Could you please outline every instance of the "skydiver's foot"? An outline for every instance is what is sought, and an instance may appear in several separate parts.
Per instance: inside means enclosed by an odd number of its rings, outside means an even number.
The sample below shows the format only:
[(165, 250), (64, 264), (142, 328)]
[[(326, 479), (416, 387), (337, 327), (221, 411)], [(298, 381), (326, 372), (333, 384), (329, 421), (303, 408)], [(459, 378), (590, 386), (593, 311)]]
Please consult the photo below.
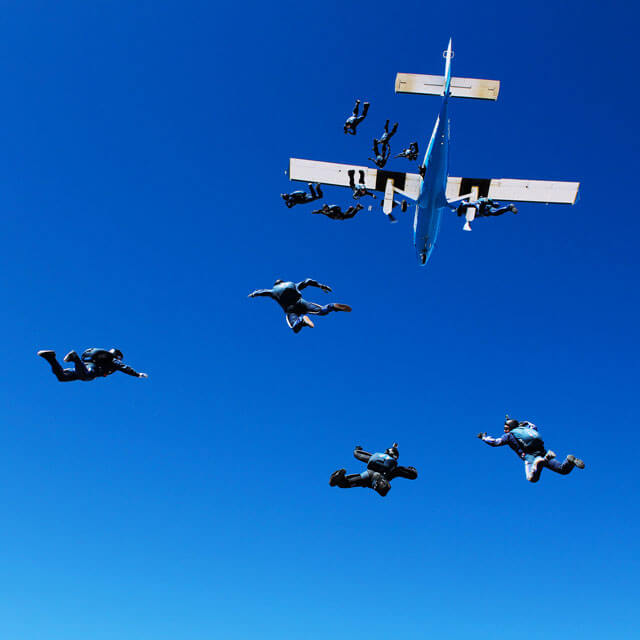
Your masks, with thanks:
[(333, 306), (335, 311), (350, 312), (352, 311), (352, 309), (349, 305), (338, 303), (334, 303)]
[(568, 455), (566, 459), (573, 463), (576, 467), (580, 469), (584, 469), (585, 468), (585, 464), (581, 459), (577, 458), (573, 455)]
[(397, 219), (391, 214), (387, 214), (387, 216), (390, 222), (393, 223), (397, 222)]
[(336, 471), (331, 474), (329, 482), (330, 486), (336, 486), (344, 483), (344, 479), (346, 474), (346, 469), (343, 468)]
[(49, 360), (55, 358), (55, 351), (51, 350), (41, 350), (37, 352), (37, 355), (44, 358), (45, 360)]
[(556, 455), (554, 451), (548, 450), (545, 455), (544, 458), (544, 460), (545, 462), (556, 457)]
[(63, 360), (68, 363), (71, 362), (75, 361), (78, 357), (77, 353), (73, 350), (66, 354)]
[(512, 204), (510, 204), (509, 207), (513, 214), (517, 214), (518, 213), (518, 209)]
[(402, 212), (406, 212), (408, 207), (408, 204), (406, 200), (403, 200), (401, 204), (401, 210)]
[(302, 324), (305, 326), (312, 328), (314, 328), (315, 325), (314, 324), (309, 317), (305, 315), (305, 316), (302, 317)]

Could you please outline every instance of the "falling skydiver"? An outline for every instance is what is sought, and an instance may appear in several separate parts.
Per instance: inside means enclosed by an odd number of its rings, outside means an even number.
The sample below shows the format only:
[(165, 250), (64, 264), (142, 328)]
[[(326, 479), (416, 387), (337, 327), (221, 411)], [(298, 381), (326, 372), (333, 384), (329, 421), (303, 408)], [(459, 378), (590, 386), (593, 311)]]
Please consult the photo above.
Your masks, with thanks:
[(344, 128), (344, 133), (347, 134), (356, 135), (356, 128), (365, 118), (369, 109), (370, 103), (364, 101), (362, 115), (359, 115), (359, 110), (360, 100), (356, 100), (352, 115), (345, 121)]
[(320, 184), (316, 184), (314, 189), (314, 183), (308, 183), (310, 195), (301, 189), (288, 194), (281, 194), (281, 196), (285, 202), (286, 205), (289, 209), (298, 204), (305, 204), (322, 198), (323, 196)]
[(312, 211), (312, 214), (321, 214), (326, 216), (331, 219), (338, 220), (344, 220), (352, 218), (361, 210), (365, 207), (362, 205), (358, 203), (354, 206), (349, 206), (346, 211), (342, 211), (341, 207), (335, 204), (329, 205), (325, 203), (321, 209)]
[(585, 468), (584, 462), (573, 455), (568, 455), (563, 462), (556, 461), (556, 453), (545, 448), (544, 443), (535, 425), (526, 421), (518, 421), (507, 416), (505, 420), (504, 429), (505, 435), (495, 439), (485, 433), (480, 433), (476, 436), (492, 447), (497, 447), (507, 445), (525, 462), (525, 472), (527, 480), (533, 483), (538, 481), (543, 468), (546, 467), (555, 472), (564, 475), (570, 473), (574, 467), (581, 469)]
[(40, 350), (37, 354), (45, 359), (50, 365), (54, 374), (60, 382), (65, 382), (77, 380), (90, 381), (98, 377), (105, 377), (119, 371), (134, 377), (145, 378), (149, 376), (145, 373), (138, 373), (131, 367), (122, 362), (122, 352), (116, 348), (108, 350), (96, 348), (91, 348), (84, 351), (81, 357), (73, 350), (66, 355), (63, 360), (68, 363), (74, 362), (74, 369), (65, 369), (57, 362), (55, 351), (49, 350)]
[(416, 161), (418, 157), (419, 152), (418, 143), (416, 142), (411, 142), (408, 148), (405, 149), (394, 157), (399, 158), (405, 158), (411, 161)]
[(364, 473), (346, 475), (346, 469), (340, 469), (331, 474), (329, 482), (330, 486), (337, 486), (341, 488), (366, 487), (373, 489), (384, 497), (391, 488), (391, 480), (398, 477), (414, 480), (418, 477), (418, 471), (413, 467), (403, 467), (396, 464), (399, 456), (398, 444), (395, 443), (383, 453), (376, 453), (372, 454), (365, 451), (359, 446), (355, 447), (353, 454), (355, 458), (367, 464), (367, 469)]
[[(463, 201), (456, 207), (456, 212), (459, 217), (466, 215), (467, 209), (471, 208), (475, 209), (475, 218), (482, 217), (498, 216), (510, 211), (517, 215), (518, 210), (513, 203), (502, 207), (499, 202), (487, 197), (482, 197), (474, 201)], [(465, 225), (465, 230), (471, 230), (468, 221)]]
[(368, 157), (374, 164), (380, 168), (384, 168), (388, 159), (390, 155), (390, 148), (388, 145), (384, 144), (380, 150), (378, 139), (373, 139), (373, 148), (374, 158)]
[(265, 289), (257, 290), (249, 294), (248, 298), (261, 297), (269, 297), (275, 300), (281, 307), (285, 313), (289, 327), (297, 334), (305, 326), (313, 328), (314, 324), (306, 314), (319, 315), (326, 315), (333, 311), (351, 312), (352, 308), (348, 304), (332, 303), (323, 306), (316, 303), (306, 301), (302, 297), (301, 290), (308, 286), (318, 287), (327, 293), (332, 291), (330, 287), (309, 278), (299, 283), (276, 280), (272, 289)]
[(355, 169), (351, 169), (348, 171), (350, 186), (353, 192), (353, 198), (358, 199), (365, 196), (370, 196), (375, 199), (378, 197), (375, 194), (367, 189), (365, 185), (365, 179), (364, 170), (360, 169), (359, 172), (359, 181), (356, 186), (355, 179)]

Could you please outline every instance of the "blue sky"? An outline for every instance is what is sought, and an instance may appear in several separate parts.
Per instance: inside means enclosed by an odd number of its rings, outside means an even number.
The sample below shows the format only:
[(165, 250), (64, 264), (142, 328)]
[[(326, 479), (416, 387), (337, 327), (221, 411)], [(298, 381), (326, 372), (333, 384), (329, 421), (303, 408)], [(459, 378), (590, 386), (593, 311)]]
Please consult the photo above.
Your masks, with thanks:
[[(0, 77), (3, 81), (0, 264), (4, 293), (4, 366), (0, 554), (0, 637), (15, 640), (369, 638), (373, 634), (466, 638), (633, 637), (639, 591), (635, 400), (638, 375), (637, 210), (628, 204), (637, 180), (636, 10), (623, 3), (454, 3), (436, 7), (412, 0), (396, 7), (381, 3), (61, 2), (2, 3), (0, 14)], [(290, 156), (361, 164), (387, 117), (400, 122), (395, 147), (417, 139), (424, 150), (439, 107), (438, 98), (393, 95), (395, 72), (439, 73), (448, 37), (454, 38), (454, 75), (502, 80), (499, 102), (453, 101), (451, 170), (454, 175), (580, 180), (581, 196), (575, 207), (522, 205), (518, 215), (478, 221), (468, 235), (455, 217), (446, 220), (428, 268), (418, 269), (411, 244), (411, 215), (390, 226), (381, 214), (364, 214), (343, 224), (284, 207), (278, 194), (294, 188), (284, 175)], [(548, 447), (585, 458), (588, 469), (565, 478), (548, 473), (531, 486), (513, 452), (487, 448), (474, 437), (478, 431), (500, 432), (505, 412), (538, 423)], [(314, 291), (311, 300), (348, 302), (355, 311), (318, 319), (315, 329), (293, 336), (274, 302), (245, 295), (278, 279), (313, 277), (334, 287), (330, 296)], [(89, 384), (58, 384), (35, 351), (117, 346), (148, 381), (118, 375)], [(397, 480), (386, 500), (370, 491), (330, 489), (326, 480), (333, 469), (361, 470), (352, 446), (379, 450), (399, 441), (401, 462), (419, 469), (417, 482)], [(371, 113), (355, 138), (341, 134), (355, 97), (372, 101)], [(347, 204), (349, 195), (327, 187), (327, 201)]]

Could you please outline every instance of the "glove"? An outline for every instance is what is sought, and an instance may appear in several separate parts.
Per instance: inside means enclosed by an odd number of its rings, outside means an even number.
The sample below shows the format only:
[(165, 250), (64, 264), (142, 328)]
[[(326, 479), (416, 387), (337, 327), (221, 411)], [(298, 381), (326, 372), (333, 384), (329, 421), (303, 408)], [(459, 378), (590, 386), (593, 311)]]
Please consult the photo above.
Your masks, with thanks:
[(326, 285), (321, 285), (320, 289), (321, 288), (325, 293), (328, 293), (332, 291), (331, 287), (330, 287)]
[(482, 439), (487, 435), (486, 432), (480, 432), (482, 433), (478, 433), (477, 436), (480, 439)]
[(364, 449), (360, 446), (356, 446), (355, 449), (357, 451), (361, 451)]
[(139, 373), (138, 376), (140, 378), (148, 378), (148, 374), (146, 373)]

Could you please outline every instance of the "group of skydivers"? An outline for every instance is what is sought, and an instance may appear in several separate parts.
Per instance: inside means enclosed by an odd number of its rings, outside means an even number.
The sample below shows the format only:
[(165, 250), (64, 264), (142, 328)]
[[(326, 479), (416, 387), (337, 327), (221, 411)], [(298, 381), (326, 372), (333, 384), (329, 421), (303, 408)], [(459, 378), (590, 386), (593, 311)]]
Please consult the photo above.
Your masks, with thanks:
[[(475, 209), (475, 218), (494, 216), (498, 216), (510, 211), (515, 214), (519, 211), (513, 204), (503, 205), (488, 197), (481, 197), (474, 201), (464, 200), (454, 208), (459, 217), (466, 215), (468, 209)], [(384, 168), (391, 154), (390, 140), (398, 131), (398, 121), (389, 129), (390, 120), (386, 120), (382, 136), (373, 139), (373, 157), (367, 158), (380, 169)], [(322, 199), (323, 195), (321, 185), (308, 183), (309, 193), (303, 190), (280, 194), (288, 208)], [(323, 204), (321, 208), (312, 211), (313, 214), (322, 214), (333, 220), (346, 220), (354, 217), (364, 207), (359, 202), (355, 205), (350, 205), (344, 212), (339, 204)], [(356, 135), (358, 125), (366, 118), (370, 106), (370, 102), (364, 102), (361, 115), (359, 112), (361, 100), (356, 100), (352, 115), (347, 118), (344, 124), (344, 134)], [(355, 170), (351, 169), (348, 173), (354, 200), (370, 195), (375, 200), (377, 196), (366, 188), (364, 170), (359, 170), (358, 182), (355, 181)], [(419, 153), (418, 143), (414, 141), (399, 153), (395, 158), (405, 158), (412, 162), (417, 162)], [(406, 200), (398, 201), (393, 200), (393, 208), (400, 206), (402, 212), (406, 212), (408, 205)], [(424, 176), (425, 166), (418, 164), (420, 174)], [(389, 213), (388, 217), (391, 222), (396, 222), (395, 217)], [(467, 223), (464, 228), (470, 229)]]
[[(585, 462), (569, 454), (559, 463), (554, 452), (546, 449), (537, 427), (528, 421), (519, 421), (506, 416), (503, 436), (496, 438), (480, 432), (477, 437), (492, 447), (508, 445), (524, 462), (526, 479), (533, 483), (538, 482), (543, 468), (565, 475), (571, 472), (574, 467), (584, 470)], [(367, 487), (384, 496), (390, 491), (392, 479), (399, 477), (414, 480), (419, 476), (415, 467), (398, 466), (399, 451), (397, 442), (390, 447), (383, 452), (371, 454), (356, 446), (353, 453), (354, 457), (368, 466), (364, 472), (347, 475), (344, 468), (337, 470), (330, 475), (329, 485), (342, 488)], [(289, 326), (296, 335), (305, 327), (315, 327), (308, 315), (324, 316), (332, 312), (351, 312), (351, 306), (341, 303), (331, 303), (324, 305), (304, 300), (301, 291), (307, 287), (316, 287), (327, 293), (333, 291), (329, 286), (308, 278), (298, 283), (277, 279), (271, 289), (259, 289), (249, 294), (248, 298), (269, 297), (276, 301), (283, 310)], [(74, 368), (63, 368), (53, 350), (41, 350), (36, 354), (48, 362), (56, 378), (61, 382), (80, 380), (89, 381), (120, 371), (133, 377), (148, 378), (147, 374), (138, 372), (122, 361), (123, 355), (119, 349), (88, 348), (79, 356), (73, 349), (62, 359), (66, 363), (72, 363)], [(380, 168), (384, 167), (390, 154), (389, 140), (397, 132), (398, 122), (389, 130), (388, 119), (382, 137), (373, 140), (374, 158), (370, 159)], [(288, 208), (323, 198), (321, 186), (309, 184), (310, 194), (300, 191), (282, 195)], [(462, 203), (477, 208), (477, 215), (499, 215), (508, 210), (517, 211), (513, 205), (499, 207), (490, 199), (482, 198), (474, 203)], [(343, 212), (338, 205), (325, 205), (312, 213), (321, 213), (332, 219), (345, 219), (353, 217), (363, 207), (359, 203)], [(345, 122), (344, 133), (355, 135), (357, 126), (365, 119), (370, 105), (365, 101), (361, 116), (358, 109), (361, 101), (357, 100), (352, 114)], [(368, 196), (377, 197), (365, 188), (364, 171), (360, 170), (358, 183), (355, 182), (355, 170), (350, 170), (349, 177), (354, 199)], [(416, 161), (418, 156), (418, 143), (413, 142), (397, 156)], [(402, 202), (402, 210), (406, 211), (406, 202)]]

